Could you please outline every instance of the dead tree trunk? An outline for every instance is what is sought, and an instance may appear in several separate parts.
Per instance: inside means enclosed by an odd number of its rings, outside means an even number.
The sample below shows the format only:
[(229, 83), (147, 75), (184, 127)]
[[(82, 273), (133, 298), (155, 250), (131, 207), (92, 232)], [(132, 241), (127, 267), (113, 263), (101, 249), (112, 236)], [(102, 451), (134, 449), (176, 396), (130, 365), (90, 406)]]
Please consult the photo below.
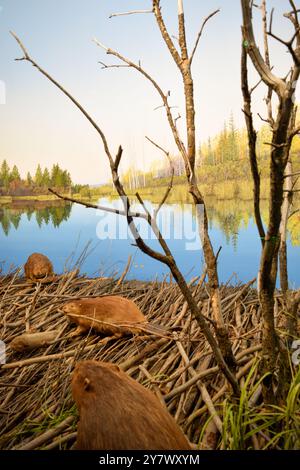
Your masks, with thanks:
[[(278, 336), (275, 329), (274, 314), (274, 294), (276, 283), (279, 245), (280, 241), (281, 210), (283, 201), (284, 189), (284, 176), (291, 144), (295, 131), (291, 131), (291, 124), (294, 113), (294, 94), (300, 71), (299, 53), (300, 39), (300, 32), (298, 18), (298, 12), (291, 1), (293, 11), (286, 15), (294, 25), (295, 33), (289, 42), (284, 41), (273, 34), (271, 21), (268, 35), (286, 45), (294, 61), (294, 65), (288, 79), (284, 80), (275, 76), (271, 70), (269, 61), (263, 58), (257, 46), (252, 25), (252, 14), (253, 2), (248, 0), (241, 0), (243, 19), (243, 44), (260, 78), (272, 92), (276, 93), (279, 101), (277, 116), (272, 125), (272, 141), (266, 144), (270, 146), (270, 184), (269, 207), (269, 222), (262, 249), (258, 279), (259, 295), (263, 319), (263, 371), (268, 374), (264, 381), (264, 397), (267, 402), (276, 402), (277, 398), (275, 392), (275, 374), (282, 370), (285, 360), (284, 353), (281, 349)], [(279, 385), (285, 386), (280, 383), (282, 376), (279, 375)], [(294, 40), (297, 40), (297, 45), (294, 49)], [(280, 395), (282, 387), (278, 387)]]
[(290, 209), (292, 204), (293, 194), (292, 165), (291, 159), (289, 158), (285, 171), (284, 176), (285, 180), (284, 185), (284, 197), (282, 207), (282, 212), (280, 230), (280, 242), (279, 255), (280, 277), (280, 282), (281, 290), (287, 302), (287, 295), (289, 288), (288, 274), (287, 251), (287, 226), (290, 213)]
[(153, 9), (162, 37), (166, 44), (181, 74), (183, 80), (186, 110), (187, 149), (186, 150), (176, 130), (175, 142), (177, 143), (178, 149), (185, 163), (186, 174), (188, 185), (188, 189), (191, 195), (198, 215), (197, 207), (203, 206), (203, 219), (201, 223), (198, 219), (198, 226), (200, 223), (204, 225), (199, 227), (204, 255), (207, 268), (208, 281), (211, 300), (212, 310), (216, 324), (215, 330), (221, 350), (227, 363), (231, 370), (235, 370), (235, 364), (228, 332), (223, 318), (220, 299), (219, 283), (216, 258), (208, 232), (208, 223), (207, 212), (205, 202), (198, 185), (195, 171), (196, 151), (195, 105), (194, 102), (194, 85), (191, 67), (196, 50), (205, 25), (208, 20), (219, 11), (214, 12), (205, 19), (199, 33), (194, 47), (190, 55), (187, 48), (183, 0), (178, 0), (179, 48), (180, 46), (180, 55), (168, 33), (161, 14), (160, 5), (160, 0), (153, 0)]

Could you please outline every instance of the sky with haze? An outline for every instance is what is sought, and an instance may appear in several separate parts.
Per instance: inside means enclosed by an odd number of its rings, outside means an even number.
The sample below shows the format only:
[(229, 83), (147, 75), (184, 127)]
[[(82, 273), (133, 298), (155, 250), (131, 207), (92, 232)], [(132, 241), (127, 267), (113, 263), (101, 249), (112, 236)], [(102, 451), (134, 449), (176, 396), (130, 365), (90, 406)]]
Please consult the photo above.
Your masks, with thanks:
[[(22, 55), (16, 41), (9, 35), (9, 30), (15, 31), (22, 40), (33, 58), (75, 96), (95, 119), (106, 135), (113, 154), (121, 143), (124, 149), (122, 164), (123, 171), (133, 164), (140, 168), (149, 168), (153, 162), (164, 157), (144, 139), (146, 135), (170, 151), (175, 152), (175, 146), (162, 109), (158, 93), (136, 71), (126, 68), (101, 69), (100, 61), (110, 64), (120, 63), (91, 42), (93, 37), (136, 62), (140, 60), (142, 65), (159, 83), (164, 91), (171, 91), (170, 104), (184, 117), (183, 97), (180, 76), (161, 37), (153, 15), (149, 14), (109, 18), (110, 13), (151, 8), (151, 0), (0, 0), (0, 79), (6, 85), (6, 104), (0, 104), (0, 163), (5, 157), (10, 165), (17, 164), (23, 176), (27, 170), (33, 171), (39, 163), (50, 168), (56, 162), (69, 170), (75, 182), (95, 184), (108, 181), (109, 167), (99, 136), (73, 104), (29, 63), (13, 61)], [(219, 132), (232, 111), (237, 128), (244, 126), (240, 85), (241, 11), (239, 0), (184, 0), (188, 43), (191, 50), (204, 17), (219, 7), (221, 12), (207, 24), (194, 61), (193, 69), (195, 84), (197, 143)], [(289, 21), (282, 17), (282, 13), (291, 10), (287, 0), (269, 0), (269, 9), (275, 6), (274, 32), (288, 40), (292, 34)], [(284, 47), (271, 40), (271, 57), (275, 73), (284, 76), (292, 63)], [(161, 0), (162, 10), (170, 34), (177, 36), (177, 0)], [(255, 110), (266, 116), (264, 104), (265, 88), (261, 85), (254, 96)], [(256, 32), (261, 43), (260, 11), (255, 12)], [(255, 74), (251, 74), (252, 82), (256, 82)]]

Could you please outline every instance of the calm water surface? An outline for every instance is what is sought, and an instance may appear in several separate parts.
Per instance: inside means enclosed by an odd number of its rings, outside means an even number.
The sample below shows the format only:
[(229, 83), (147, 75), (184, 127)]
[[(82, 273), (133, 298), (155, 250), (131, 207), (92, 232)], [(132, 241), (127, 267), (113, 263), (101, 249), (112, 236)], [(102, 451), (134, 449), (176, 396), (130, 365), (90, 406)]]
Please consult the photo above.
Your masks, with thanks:
[[(53, 262), (56, 272), (60, 272), (73, 266), (88, 243), (87, 255), (81, 267), (81, 272), (91, 276), (101, 273), (105, 275), (122, 272), (130, 254), (133, 258), (133, 265), (127, 278), (145, 280), (157, 278), (161, 279), (168, 273), (168, 269), (163, 265), (141, 253), (134, 245), (134, 241), (127, 236), (127, 227), (125, 219), (120, 216), (110, 215), (77, 205), (54, 203), (23, 204), (18, 203), (11, 206), (0, 206), (0, 260), (5, 262), (3, 266), (4, 272), (12, 265), (19, 266), (25, 262), (29, 254), (36, 251), (46, 254)], [(251, 213), (251, 204), (233, 201), (217, 201), (209, 205), (210, 223), (210, 233), (215, 249), (222, 248), (219, 258), (219, 273), (221, 281), (225, 282), (234, 274), (232, 281), (239, 280), (245, 282), (256, 276), (259, 262), (260, 243)], [(195, 224), (195, 215), (190, 205), (167, 205), (162, 209), (158, 220), (160, 228), (168, 239), (169, 245), (184, 275), (189, 279), (201, 273), (203, 266), (203, 257)], [(288, 259), (291, 287), (300, 287), (300, 237), (299, 233), (300, 217), (295, 215), (290, 227), (288, 242)], [(151, 247), (159, 250), (159, 246), (143, 220), (139, 228)], [(101, 204), (112, 207), (118, 207), (118, 201), (100, 200)], [(150, 209), (151, 203), (147, 202)]]

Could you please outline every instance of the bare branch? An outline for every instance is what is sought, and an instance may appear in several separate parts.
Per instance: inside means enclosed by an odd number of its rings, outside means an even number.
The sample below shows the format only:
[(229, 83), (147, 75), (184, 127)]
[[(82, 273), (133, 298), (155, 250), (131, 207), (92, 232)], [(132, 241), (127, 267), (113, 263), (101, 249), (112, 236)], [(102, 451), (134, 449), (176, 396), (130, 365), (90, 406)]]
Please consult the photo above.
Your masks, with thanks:
[(110, 208), (100, 205), (90, 203), (86, 202), (70, 197), (59, 194), (58, 192), (48, 187), (48, 191), (62, 200), (78, 204), (83, 206), (87, 208), (91, 208), (104, 211), (110, 213), (117, 214), (115, 215), (125, 216), (129, 215), (130, 217), (146, 219), (146, 218), (145, 214), (137, 212), (129, 212), (129, 214), (128, 215), (125, 211), (112, 208)]
[(181, 117), (180, 112), (177, 117), (174, 119), (175, 125), (177, 128), (177, 122), (180, 118), (181, 120)]
[(105, 152), (111, 164), (113, 163), (113, 159), (108, 146), (107, 141), (103, 132), (92, 117), (90, 115), (74, 97), (60, 84), (50, 75), (35, 62), (29, 55), (21, 41), (15, 33), (11, 32), (11, 35), (15, 38), (25, 55), (24, 59), (32, 64), (41, 73), (66, 95), (84, 115), (96, 130), (100, 136), (104, 147)]
[(298, 48), (300, 45), (300, 41), (299, 24), (299, 19), (298, 14), (300, 10), (296, 8), (295, 4), (293, 0), (290, 0), (290, 4), (292, 8), (293, 11), (283, 15), (291, 21), (294, 26), (296, 32), (297, 31), (298, 31), (297, 38), (297, 44)]
[(244, 102), (244, 106), (243, 110), (245, 117), (248, 135), (249, 157), (254, 188), (254, 213), (257, 226), (262, 245), (264, 244), (265, 232), (262, 220), (260, 208), (260, 187), (261, 181), (258, 166), (256, 149), (257, 133), (254, 127), (252, 112), (251, 93), (249, 89), (248, 79), (247, 56), (247, 51), (242, 43), (241, 68), (241, 78), (242, 90)]
[(298, 134), (300, 133), (300, 124), (294, 128), (290, 133), (290, 137), (294, 137)]
[[(154, 111), (160, 110), (158, 109), (164, 108), (164, 105), (161, 105), (156, 107), (155, 106)], [(180, 107), (176, 106), (170, 106), (170, 109), (177, 109)]]
[(29, 54), (28, 53), (25, 47), (21, 41), (16, 34), (12, 31), (10, 31), (10, 33), (15, 39), (19, 45), (24, 54), (24, 58), (21, 60), (30, 60)]
[(296, 173), (284, 175), (284, 178), (288, 178), (300, 175), (300, 171), (298, 172), (294, 172)]
[(289, 143), (284, 142), (286, 143), (277, 144), (273, 142), (263, 142), (264, 145), (267, 145), (272, 147), (276, 149), (280, 149), (286, 147), (290, 146), (289, 145)]
[(101, 61), (97, 62), (100, 63), (102, 65), (101, 69), (119, 68), (129, 68), (129, 65), (122, 64), (118, 64), (108, 65)]
[(253, 93), (258, 87), (262, 82), (263, 84), (263, 80), (261, 78), (249, 91), (250, 95), (254, 94)]
[(277, 93), (279, 96), (283, 96), (286, 88), (286, 85), (283, 80), (277, 77), (273, 74), (263, 58), (259, 50), (255, 39), (253, 30), (251, 8), (249, 0), (241, 0), (242, 9), (243, 17), (243, 25), (244, 46), (249, 54), (254, 65), (259, 75), (266, 84), (267, 86), (271, 86)]
[(159, 211), (163, 205), (166, 201), (173, 187), (174, 173), (175, 173), (174, 168), (169, 152), (168, 152), (148, 137), (146, 135), (146, 139), (165, 154), (169, 162), (171, 171), (171, 178), (169, 184), (165, 193), (158, 207), (154, 212), (154, 219), (156, 219)]
[(205, 18), (203, 22), (197, 37), (194, 47), (189, 60), (191, 65), (195, 54), (201, 37), (206, 24), (210, 19), (218, 13), (220, 12), (220, 9), (218, 9), (212, 13)]
[(185, 161), (186, 165), (190, 166), (186, 150), (179, 135), (174, 119), (172, 115), (171, 108), (169, 104), (168, 99), (170, 93), (165, 94), (162, 90), (158, 84), (141, 66), (133, 62), (116, 51), (112, 49), (107, 47), (101, 43), (96, 39), (93, 41), (100, 47), (105, 50), (108, 55), (112, 55), (116, 57), (120, 60), (136, 70), (146, 78), (154, 87), (160, 96), (163, 102), (166, 112), (168, 120), (174, 139), (179, 151), (183, 157)]
[(299, 58), (295, 52), (295, 50), (293, 48), (293, 43), (300, 31), (300, 28), (297, 29), (294, 34), (290, 41), (283, 40), (283, 39), (273, 33), (270, 24), (270, 28), (267, 34), (271, 37), (287, 47), (294, 61), (295, 65), (300, 66), (300, 62)]
[(160, 150), (165, 154), (169, 161), (170, 163), (170, 156), (168, 151), (167, 151), (162, 147), (147, 136), (144, 137), (153, 145)]
[(162, 37), (168, 48), (175, 62), (180, 69), (181, 66), (181, 58), (168, 32), (161, 14), (160, 5), (160, 0), (153, 0), (153, 9)]
[[(265, 60), (267, 65), (272, 72), (273, 66), (272, 68), (270, 62), (269, 45), (268, 41), (267, 22), (267, 13), (266, 0), (262, 0), (262, 7), (261, 5), (262, 12), (263, 32), (264, 40)], [(273, 116), (272, 101), (273, 90), (271, 86), (268, 86), (268, 92), (266, 97), (265, 100), (267, 106), (268, 114), (268, 122), (272, 129), (273, 128), (275, 123), (274, 122)]]
[(178, 0), (178, 15), (184, 14), (183, 1), (184, 0)]
[(262, 121), (271, 125), (271, 122), (269, 118), (263, 118), (260, 113), (257, 113), (258, 116)]
[(289, 216), (289, 219), (293, 217), (295, 215), (300, 212), (300, 209), (296, 209), (298, 210), (295, 210), (292, 212), (291, 213)]
[(118, 151), (118, 152), (115, 159), (114, 166), (114, 170), (117, 171), (118, 171), (118, 169), (121, 159), (123, 151), (122, 147), (120, 145)]
[(109, 18), (111, 19), (111, 18), (120, 16), (124, 16), (136, 14), (144, 14), (153, 13), (153, 12), (152, 8), (150, 11), (150, 9), (148, 10), (137, 10), (125, 12), (115, 13), (110, 14)]
[(181, 52), (182, 65), (183, 67), (184, 63), (188, 61), (188, 53), (186, 36), (185, 23), (185, 17), (184, 13), (183, 0), (178, 0), (178, 16), (179, 38), (179, 44)]

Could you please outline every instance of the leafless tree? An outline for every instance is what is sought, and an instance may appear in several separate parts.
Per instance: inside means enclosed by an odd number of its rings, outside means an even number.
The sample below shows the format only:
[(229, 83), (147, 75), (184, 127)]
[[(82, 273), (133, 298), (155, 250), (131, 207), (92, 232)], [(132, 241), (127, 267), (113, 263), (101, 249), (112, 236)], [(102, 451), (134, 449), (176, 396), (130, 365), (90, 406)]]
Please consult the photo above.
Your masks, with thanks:
[[(104, 68), (130, 67), (140, 73), (155, 89), (160, 96), (173, 137), (179, 152), (184, 162), (188, 190), (192, 197), (195, 206), (206, 266), (213, 319), (203, 316), (159, 229), (156, 222), (157, 209), (153, 215), (148, 212), (139, 194), (135, 194), (144, 209), (144, 213), (132, 212), (129, 199), (119, 178), (118, 170), (123, 152), (121, 146), (114, 158), (103, 131), (84, 108), (72, 95), (33, 60), (18, 37), (12, 33), (22, 49), (24, 56), (20, 59), (29, 62), (65, 94), (85, 116), (98, 133), (102, 141), (106, 155), (109, 161), (114, 185), (124, 204), (124, 210), (115, 212), (126, 217), (129, 227), (138, 247), (146, 254), (168, 266), (186, 301), (192, 314), (199, 324), (212, 349), (217, 362), (232, 387), (235, 394), (239, 394), (239, 387), (235, 375), (235, 362), (227, 328), (223, 317), (220, 299), (219, 282), (217, 268), (217, 257), (214, 252), (208, 231), (208, 221), (205, 203), (202, 195), (199, 189), (195, 171), (196, 147), (195, 113), (194, 94), (194, 85), (192, 73), (192, 63), (205, 26), (209, 19), (219, 12), (213, 12), (203, 21), (191, 52), (189, 54), (186, 38), (186, 32), (183, 0), (178, 0), (178, 49), (167, 29), (162, 15), (160, 0), (152, 0), (152, 7), (151, 12), (154, 16), (162, 37), (182, 77), (185, 100), (186, 136), (186, 145), (180, 135), (177, 126), (177, 117), (173, 117), (172, 108), (169, 103), (169, 92), (165, 93), (151, 75), (138, 63), (133, 62), (118, 52), (105, 46), (97, 40), (94, 41), (109, 55), (119, 60), (119, 64), (108, 65), (101, 62)], [(163, 253), (158, 252), (149, 247), (140, 236), (133, 220), (137, 217), (142, 217), (150, 224), (160, 244)], [(150, 13), (142, 10), (123, 13), (113, 13), (110, 17), (138, 13)], [(158, 209), (158, 211), (166, 200), (171, 189), (171, 183)], [(201, 217), (200, 205), (204, 210), (204, 218)], [(64, 198), (74, 202), (80, 202), (71, 198)], [(168, 155), (164, 149), (153, 142), (159, 148)], [(211, 329), (213, 325), (214, 335)], [(63, 197), (56, 193), (58, 197)]]
[[(249, 153), (254, 185), (254, 206), (255, 218), (262, 244), (262, 248), (258, 281), (259, 295), (263, 318), (263, 371), (269, 373), (264, 380), (264, 391), (265, 399), (269, 402), (276, 402), (284, 392), (287, 368), (285, 350), (280, 342), (275, 328), (274, 313), (274, 297), (278, 267), (278, 254), (280, 249), (282, 263), (284, 259), (286, 225), (289, 213), (291, 188), (291, 166), (289, 162), (291, 145), (294, 137), (299, 133), (299, 126), (295, 126), (296, 108), (294, 103), (295, 91), (300, 71), (300, 30), (298, 14), (299, 12), (293, 0), (289, 0), (291, 11), (284, 16), (293, 24), (294, 32), (292, 38), (287, 42), (273, 33), (273, 17), (274, 11), (271, 12), (269, 26), (267, 22), (267, 11), (266, 0), (262, 0), (261, 4), (264, 39), (264, 56), (259, 50), (254, 34), (252, 17), (254, 2), (249, 0), (241, 0), (243, 19), (242, 32), (243, 36), (242, 49), (242, 88), (244, 100), (244, 112), (248, 131)], [(264, 143), (270, 146), (270, 176), (269, 219), (266, 233), (263, 225), (260, 210), (260, 176), (256, 152), (256, 133), (253, 122), (251, 96), (256, 87), (249, 89), (247, 61), (249, 56), (259, 76), (260, 81), (267, 85), (267, 94), (266, 101), (268, 118), (264, 119), (269, 125), (272, 132), (272, 141)], [(290, 53), (293, 63), (292, 69), (284, 79), (276, 76), (270, 64), (270, 59), (268, 42), (269, 36), (284, 45)], [(272, 98), (275, 94), (278, 99), (277, 115), (273, 116)], [(281, 270), (283, 288), (287, 290), (287, 272)], [(275, 393), (276, 380), (279, 384)]]

